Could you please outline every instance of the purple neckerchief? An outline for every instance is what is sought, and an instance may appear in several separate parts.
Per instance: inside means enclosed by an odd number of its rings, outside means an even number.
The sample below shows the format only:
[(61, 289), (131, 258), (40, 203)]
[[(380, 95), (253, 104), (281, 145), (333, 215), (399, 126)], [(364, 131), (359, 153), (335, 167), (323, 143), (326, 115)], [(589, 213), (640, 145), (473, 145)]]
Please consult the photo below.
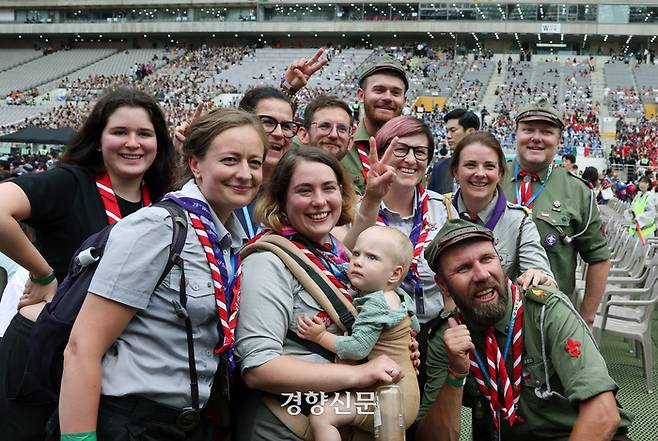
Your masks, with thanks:
[[(402, 286), (405, 291), (409, 292), (413, 290), (417, 313), (420, 314), (424, 314), (424, 304), (423, 287), (419, 276), (412, 271), (408, 271)], [(417, 204), (415, 212), (413, 227), (409, 235), (410, 240), (414, 249), (417, 243), (423, 228), (423, 216), (422, 203), (418, 189), (416, 189), (416, 196)], [(382, 222), (389, 227), (389, 223), (384, 210), (380, 208), (378, 215)]]
[[(484, 226), (491, 231), (493, 230), (504, 213), (506, 208), (507, 201), (501, 188), (497, 186), (498, 196), (495, 208), (490, 218), (486, 222)], [(461, 196), (461, 189), (458, 189), (452, 202), (454, 207), (458, 210), (458, 201)]]
[[(180, 196), (175, 193), (167, 193), (162, 199), (168, 199), (180, 206), (190, 213), (197, 215), (206, 228), (207, 235), (212, 247), (215, 258), (217, 262), (222, 284), (224, 288), (226, 303), (225, 307), (227, 311), (231, 311), (232, 292), (233, 284), (236, 279), (235, 274), (238, 269), (234, 262), (237, 261), (231, 252), (232, 263), (234, 263), (233, 273), (229, 279), (228, 273), (219, 241), (212, 218), (212, 213), (210, 208), (207, 203), (196, 198), (184, 196)], [(227, 354), (228, 364), (232, 371), (236, 368), (232, 350), (230, 347)], [(223, 335), (222, 325), (218, 321), (218, 328), (221, 335)], [(221, 342), (219, 342), (217, 347), (221, 346)]]

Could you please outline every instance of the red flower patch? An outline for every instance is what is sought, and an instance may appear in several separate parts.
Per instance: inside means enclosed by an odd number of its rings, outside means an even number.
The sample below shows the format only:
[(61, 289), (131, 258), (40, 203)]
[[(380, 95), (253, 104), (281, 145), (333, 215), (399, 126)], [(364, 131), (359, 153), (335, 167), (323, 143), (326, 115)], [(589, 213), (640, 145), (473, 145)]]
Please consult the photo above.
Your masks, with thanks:
[(578, 348), (582, 345), (580, 341), (575, 341), (570, 338), (569, 337), (565, 346), (565, 352), (567, 352), (571, 357), (572, 358), (578, 358), (581, 354), (581, 350)]

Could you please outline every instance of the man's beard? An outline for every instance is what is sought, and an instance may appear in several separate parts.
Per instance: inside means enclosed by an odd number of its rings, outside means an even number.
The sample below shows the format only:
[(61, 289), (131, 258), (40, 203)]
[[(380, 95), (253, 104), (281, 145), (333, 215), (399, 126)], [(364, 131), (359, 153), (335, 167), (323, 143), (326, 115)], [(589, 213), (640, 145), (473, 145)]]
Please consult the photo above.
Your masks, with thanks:
[[(506, 312), (509, 295), (506, 287), (496, 284), (493, 288), (497, 291), (498, 295), (495, 300), (475, 306), (471, 295), (467, 296), (461, 295), (455, 295), (454, 290), (447, 281), (449, 293), (460, 310), (466, 318), (484, 326), (489, 326), (494, 324), (503, 318)], [(489, 285), (476, 286), (472, 292), (478, 292), (491, 287), (490, 283)]]

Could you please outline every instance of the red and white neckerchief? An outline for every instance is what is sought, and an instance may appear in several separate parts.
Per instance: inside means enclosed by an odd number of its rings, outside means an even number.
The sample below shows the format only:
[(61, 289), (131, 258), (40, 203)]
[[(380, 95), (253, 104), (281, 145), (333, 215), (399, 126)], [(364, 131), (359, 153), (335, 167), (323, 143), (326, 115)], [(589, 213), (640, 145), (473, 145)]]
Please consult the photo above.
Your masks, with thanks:
[[(511, 427), (515, 421), (524, 422), (521, 416), (517, 415), (516, 411), (520, 397), (522, 374), (522, 346), (523, 308), (522, 294), (518, 287), (507, 277), (507, 284), (513, 296), (513, 309), (508, 328), (507, 341), (511, 338), (512, 358), (512, 379), (511, 383), (506, 367), (505, 358), (501, 352), (495, 337), (495, 330), (493, 326), (488, 327), (485, 335), (486, 349), (486, 372), (483, 372), (483, 361), (476, 348), (469, 352), (470, 364), (470, 371), (473, 375), (480, 391), (488, 400), (492, 414), (494, 426), (498, 431), (498, 421), (496, 417), (497, 411), (500, 410), (503, 418), (509, 421)], [(500, 402), (500, 391), (498, 386), (502, 387), (503, 403)], [(458, 318), (462, 323), (461, 314)]]
[[(316, 255), (303, 244), (293, 239), (295, 234), (299, 234), (296, 230), (290, 227), (284, 227), (280, 234), (281, 236), (285, 237), (293, 243), (297, 248), (301, 250), (310, 261), (321, 270), (321, 271), (331, 282), (345, 297), (351, 304), (353, 300), (351, 295), (350, 295), (346, 286)], [(340, 256), (336, 256), (335, 257), (340, 258)]]
[[(429, 240), (430, 223), (429, 220), (429, 196), (421, 184), (418, 184), (416, 190), (416, 218), (409, 236), (411, 242), (414, 247), (412, 261), (410, 267), (410, 272), (420, 280), (420, 276), (418, 272), (418, 261), (424, 250), (431, 240)], [(383, 226), (388, 226), (388, 220), (384, 211), (380, 208), (376, 223), (376, 225)]]
[[(110, 180), (109, 174), (105, 171), (101, 176), (96, 179), (96, 185), (104, 207), (107, 217), (108, 224), (113, 224), (119, 221), (122, 217), (116, 196), (113, 190), (112, 184)], [(148, 206), (151, 204), (149, 191), (146, 185), (142, 185), (141, 189), (142, 191), (142, 206)]]
[[(216, 257), (210, 240), (208, 236), (207, 228), (198, 216), (192, 212), (188, 212), (193, 226), (200, 242), (204, 249), (211, 273), (214, 288), (216, 309), (223, 332), (224, 338), (222, 345), (214, 349), (215, 354), (221, 353), (230, 348), (235, 340), (235, 331), (238, 315), (240, 296), (241, 264), (241, 260), (238, 253), (235, 259), (236, 265), (232, 269), (234, 276), (232, 282), (230, 281), (226, 270), (226, 266), (221, 255)], [(227, 287), (231, 289), (232, 297), (229, 311), (227, 303), (225, 291)]]
[(359, 158), (361, 162), (361, 168), (365, 183), (367, 183), (368, 173), (370, 169), (369, 161), (368, 157), (368, 153), (366, 150), (366, 143), (360, 142), (356, 142), (357, 150)]

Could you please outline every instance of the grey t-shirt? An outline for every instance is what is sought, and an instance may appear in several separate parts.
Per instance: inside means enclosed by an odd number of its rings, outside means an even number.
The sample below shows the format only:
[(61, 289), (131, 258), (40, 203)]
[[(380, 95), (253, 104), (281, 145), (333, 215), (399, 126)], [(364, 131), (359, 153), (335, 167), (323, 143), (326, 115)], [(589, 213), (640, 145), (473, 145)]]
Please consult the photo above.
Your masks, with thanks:
[[(160, 286), (154, 287), (165, 266), (173, 231), (172, 223), (168, 211), (159, 207), (147, 207), (121, 220), (111, 232), (102, 258), (92, 280), (89, 291), (99, 296), (136, 308), (137, 312), (121, 335), (105, 354), (102, 363), (101, 394), (112, 396), (137, 395), (163, 404), (180, 408), (191, 405), (190, 379), (185, 324), (175, 313), (172, 300), (179, 299), (180, 270), (176, 265)], [(208, 400), (213, 378), (218, 365), (218, 357), (212, 353), (220, 338), (213, 286), (207, 259), (195, 231), (188, 218), (188, 229), (185, 244), (181, 255), (185, 263), (187, 310), (191, 318), (201, 406)], [(213, 214), (213, 221), (225, 254), (225, 262), (230, 273), (229, 247), (236, 253), (247, 237), (233, 214), (225, 226)], [(194, 183), (188, 182), (180, 194), (206, 201)]]

